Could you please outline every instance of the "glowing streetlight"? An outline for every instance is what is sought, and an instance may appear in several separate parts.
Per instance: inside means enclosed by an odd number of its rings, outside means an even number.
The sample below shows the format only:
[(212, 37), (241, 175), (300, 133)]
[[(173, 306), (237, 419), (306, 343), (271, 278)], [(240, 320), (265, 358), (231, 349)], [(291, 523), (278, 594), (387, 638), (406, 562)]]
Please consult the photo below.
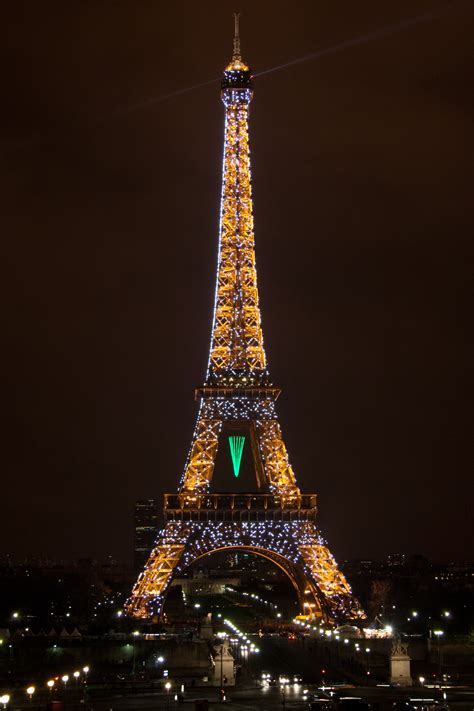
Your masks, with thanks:
[(3, 708), (6, 709), (8, 704), (10, 700), (10, 696), (9, 694), (5, 694), (1, 696), (0, 697), (0, 703), (4, 704), (3, 705)]
[(420, 683), (422, 687), (424, 686), (425, 678), (426, 677), (420, 676), (419, 679)]
[(47, 681), (46, 684), (51, 692), (55, 684), (55, 681), (52, 679), (51, 679)]
[(371, 650), (368, 646), (367, 648), (366, 646), (365, 651), (367, 655), (367, 667), (366, 672), (367, 676), (370, 676), (371, 672), (370, 665), (370, 654)]
[(67, 683), (69, 680), (69, 675), (66, 674), (62, 676), (61, 679), (64, 684), (65, 688), (67, 687)]
[(171, 688), (171, 684), (168, 680), (168, 682), (166, 682), (165, 687), (168, 693), (169, 693), (169, 692)]
[(84, 666), (82, 670), (84, 674), (84, 683), (87, 687), (87, 682), (88, 674), (90, 670), (89, 666)]
[(27, 686), (26, 693), (28, 694), (30, 702), (32, 701), (33, 694), (35, 693), (35, 687), (33, 686), (29, 686), (28, 688)]
[(433, 634), (436, 636), (437, 640), (438, 662), (438, 674), (439, 684), (441, 688), (441, 669), (442, 665), (441, 658), (441, 646), (440, 642), (441, 638), (444, 634), (444, 630), (433, 630)]
[(74, 671), (73, 676), (75, 679), (77, 684), (77, 682), (80, 676), (80, 671)]

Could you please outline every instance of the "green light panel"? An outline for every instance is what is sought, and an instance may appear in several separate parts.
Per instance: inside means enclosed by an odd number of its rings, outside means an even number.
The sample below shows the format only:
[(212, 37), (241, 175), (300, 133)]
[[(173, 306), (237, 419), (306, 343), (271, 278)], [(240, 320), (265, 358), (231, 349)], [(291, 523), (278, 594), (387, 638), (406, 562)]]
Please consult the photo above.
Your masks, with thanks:
[(229, 444), (233, 467), (235, 477), (237, 478), (239, 476), (240, 468), (245, 440), (245, 436), (229, 436)]

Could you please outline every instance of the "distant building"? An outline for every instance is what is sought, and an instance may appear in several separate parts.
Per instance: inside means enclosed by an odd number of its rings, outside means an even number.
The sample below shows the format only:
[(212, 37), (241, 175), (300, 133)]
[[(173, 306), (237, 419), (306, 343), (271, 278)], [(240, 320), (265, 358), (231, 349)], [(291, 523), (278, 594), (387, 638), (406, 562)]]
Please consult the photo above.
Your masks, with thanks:
[(405, 553), (392, 553), (387, 556), (387, 562), (388, 566), (393, 567), (404, 566), (407, 561), (407, 557)]
[(158, 534), (158, 515), (159, 505), (157, 500), (152, 499), (140, 500), (135, 503), (134, 518), (134, 567), (136, 571), (141, 571), (144, 567), (147, 561)]

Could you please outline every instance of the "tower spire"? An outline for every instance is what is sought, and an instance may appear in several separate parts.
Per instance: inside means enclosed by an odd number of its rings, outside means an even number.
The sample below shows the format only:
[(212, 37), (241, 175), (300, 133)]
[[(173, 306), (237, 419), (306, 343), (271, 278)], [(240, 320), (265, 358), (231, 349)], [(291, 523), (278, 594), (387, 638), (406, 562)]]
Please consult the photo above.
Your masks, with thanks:
[(234, 12), (234, 31), (233, 50), (232, 62), (238, 61), (241, 61), (240, 37), (239, 30), (239, 24), (240, 12)]

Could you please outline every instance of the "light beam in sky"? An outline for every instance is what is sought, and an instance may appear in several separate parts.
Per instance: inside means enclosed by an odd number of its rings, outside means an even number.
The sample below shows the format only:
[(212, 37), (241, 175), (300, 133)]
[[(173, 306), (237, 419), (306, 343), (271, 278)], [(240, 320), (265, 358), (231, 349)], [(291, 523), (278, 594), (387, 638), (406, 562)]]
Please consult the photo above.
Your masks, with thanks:
[[(430, 11), (383, 27), (368, 33), (351, 38), (330, 46), (274, 66), (256, 73), (252, 76), (260, 77), (329, 55), (382, 38), (436, 19), (450, 11), (463, 9), (472, 5), (471, 3), (461, 2), (447, 2)], [(158, 96), (149, 98), (136, 103), (113, 110), (93, 121), (92, 126), (101, 125), (111, 119), (130, 114), (137, 111), (146, 110), (165, 101), (213, 84), (217, 84), (221, 79), (211, 79)], [(40, 143), (49, 141), (54, 137), (48, 136), (30, 136), (15, 142), (7, 142), (3, 145), (3, 149), (18, 149), (27, 148)]]

